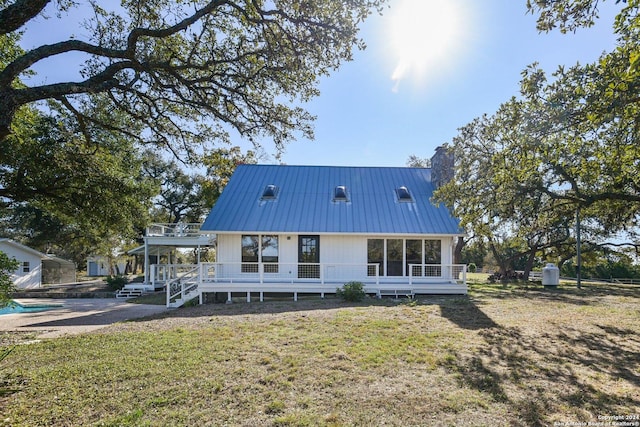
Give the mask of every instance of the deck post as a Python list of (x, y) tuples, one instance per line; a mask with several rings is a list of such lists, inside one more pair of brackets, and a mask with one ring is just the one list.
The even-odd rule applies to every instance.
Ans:
[(168, 282), (166, 285), (166, 306), (169, 307), (170, 303), (170, 285)]
[(250, 291), (247, 291), (247, 294), (246, 299), (247, 303), (250, 303), (251, 301), (251, 295)]
[(412, 287), (413, 283), (413, 264), (409, 264), (409, 286)]
[(232, 303), (232, 294), (231, 292), (227, 292), (228, 296), (227, 294), (228, 299), (227, 297), (227, 302), (225, 303), (229, 304)]
[[(147, 239), (145, 237), (144, 242), (144, 269), (145, 283), (150, 283), (150, 276), (149, 255), (149, 251)], [(152, 284), (153, 286), (153, 282), (151, 282)], [(154, 289), (155, 291), (155, 287), (154, 285)]]
[(264, 300), (264, 292), (262, 291), (260, 291), (260, 302), (263, 302)]
[(297, 302), (298, 298), (298, 293), (296, 292), (294, 292), (294, 301)]

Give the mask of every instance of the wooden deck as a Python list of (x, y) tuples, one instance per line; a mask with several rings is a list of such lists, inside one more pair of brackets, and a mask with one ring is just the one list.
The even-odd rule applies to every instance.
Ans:
[(466, 265), (422, 265), (410, 264), (408, 269), (410, 276), (379, 277), (377, 264), (317, 264), (217, 263), (203, 263), (196, 265), (184, 265), (162, 266), (163, 274), (168, 279), (165, 283), (167, 288), (167, 306), (178, 307), (188, 300), (197, 297), (203, 303), (203, 293), (227, 294), (227, 300), (231, 301), (234, 294), (244, 294), (249, 302), (256, 294), (261, 302), (266, 294), (290, 293), (295, 301), (299, 294), (318, 294), (321, 298), (328, 294), (333, 294), (347, 282), (358, 281), (363, 283), (365, 292), (378, 297), (389, 296), (412, 296), (420, 294), (455, 294), (462, 295), (467, 293), (466, 274)]

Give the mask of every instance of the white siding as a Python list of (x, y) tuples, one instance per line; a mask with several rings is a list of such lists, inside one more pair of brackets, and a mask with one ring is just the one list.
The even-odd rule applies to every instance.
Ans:
[[(444, 266), (453, 262), (453, 249), (455, 245), (455, 239), (449, 236), (434, 236), (422, 235), (416, 236), (408, 235), (404, 236), (390, 235), (385, 236), (331, 235), (320, 235), (320, 262), (324, 264), (336, 264), (365, 266), (367, 262), (367, 242), (369, 238), (382, 239), (425, 239), (441, 241), (441, 262)], [(219, 263), (227, 263), (236, 264), (239, 273), (241, 258), (241, 234), (218, 234), (218, 246), (217, 259)], [(279, 235), (279, 264), (295, 265), (298, 261), (298, 235), (286, 235)]]
[(298, 235), (280, 235), (279, 244), (279, 262), (282, 263), (293, 264), (298, 262)]
[(321, 257), (320, 261), (323, 263), (346, 264), (358, 264), (362, 265), (367, 263), (367, 236), (339, 235), (322, 235), (320, 238), (320, 247)]
[[(13, 258), (17, 260), (20, 264), (18, 268), (11, 276), (11, 278), (17, 288), (36, 288), (41, 286), (41, 274), (42, 270), (40, 257), (30, 252), (25, 251), (16, 246), (2, 242), (0, 245), (0, 251), (4, 252), (10, 259)], [(29, 271), (27, 272), (23, 271), (25, 262), (29, 262)]]
[(446, 265), (449, 264), (453, 264), (453, 255), (456, 244), (457, 238), (448, 237), (442, 239), (442, 246), (441, 250), (442, 258), (442, 264)]
[(217, 262), (222, 263), (241, 263), (241, 234), (219, 234), (217, 237)]

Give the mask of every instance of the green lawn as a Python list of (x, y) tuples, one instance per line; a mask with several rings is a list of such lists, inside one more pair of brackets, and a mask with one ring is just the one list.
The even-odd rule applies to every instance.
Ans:
[(598, 421), (598, 416), (633, 415), (640, 407), (640, 288), (599, 286), (595, 288), (546, 290), (533, 286), (471, 285), (470, 296), (435, 296), (413, 301), (371, 300), (352, 306), (335, 299), (206, 305), (176, 310), (162, 318), (117, 324), (98, 333), (50, 340), (16, 347), (0, 364), (0, 425), (129, 425), (144, 426), (169, 425), (190, 426), (213, 425), (335, 426), (344, 425), (503, 425), (529, 426)]

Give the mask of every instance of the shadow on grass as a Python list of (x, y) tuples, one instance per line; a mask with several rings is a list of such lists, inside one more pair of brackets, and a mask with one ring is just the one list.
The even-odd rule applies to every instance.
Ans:
[(472, 300), (467, 297), (458, 297), (445, 299), (439, 304), (441, 315), (463, 329), (472, 330), (479, 330), (499, 327), (498, 325), (475, 304)]
[[(419, 299), (419, 303), (437, 306), (442, 317), (460, 328), (463, 341), (467, 336), (473, 339), (472, 347), (450, 351), (453, 357), (447, 358), (444, 367), (453, 373), (463, 387), (476, 390), (511, 411), (512, 425), (523, 426), (539, 426), (551, 424), (568, 411), (572, 412), (563, 421), (592, 421), (599, 415), (621, 414), (629, 408), (640, 408), (640, 342), (638, 331), (597, 321), (585, 325), (573, 324), (560, 328), (554, 323), (541, 330), (535, 328), (506, 326), (499, 323), (484, 311), (485, 305), (498, 306), (507, 299), (520, 300), (518, 307), (530, 307), (533, 314), (537, 304), (554, 301), (571, 307), (602, 304), (604, 300), (613, 306), (618, 302), (605, 297), (619, 297), (625, 299), (624, 304), (634, 305), (640, 298), (640, 289), (631, 287), (590, 285), (580, 289), (564, 286), (557, 289), (547, 289), (532, 285), (497, 286), (480, 286), (470, 292), (471, 296), (430, 296)], [(336, 298), (303, 298), (296, 302), (289, 299), (278, 301), (208, 305), (175, 310), (160, 316), (185, 317), (291, 313), (313, 310), (328, 310), (352, 307), (396, 306), (396, 301), (369, 299), (361, 303), (348, 303)], [(476, 344), (478, 337), (482, 344)]]
[(544, 287), (538, 284), (531, 282), (521, 284), (498, 284), (469, 286), (469, 294), (474, 297), (481, 298), (503, 299), (524, 298), (542, 302), (549, 301), (573, 304), (574, 305), (592, 305), (599, 302), (598, 299), (604, 297), (620, 297), (624, 298), (637, 299), (640, 305), (640, 286), (597, 284), (590, 284), (584, 285), (580, 288), (570, 285), (566, 285), (555, 287)]
[[(514, 411), (513, 425), (532, 426), (549, 425), (552, 421), (547, 414), (559, 413), (565, 408), (580, 408), (577, 416), (582, 417), (581, 421), (593, 421), (598, 415), (619, 414), (626, 409), (640, 407), (640, 339), (637, 331), (608, 325), (592, 324), (590, 328), (571, 327), (559, 329), (551, 324), (546, 332), (538, 333), (516, 327), (505, 327), (497, 324), (479, 308), (472, 299), (459, 298), (452, 301), (444, 301), (440, 308), (442, 315), (462, 328), (476, 330), (484, 344), (469, 352), (459, 354), (455, 352), (446, 366), (457, 374), (461, 384), (488, 395), (496, 402), (503, 403)], [(598, 387), (598, 380), (603, 380), (608, 383)], [(561, 299), (563, 294), (553, 293)]]

